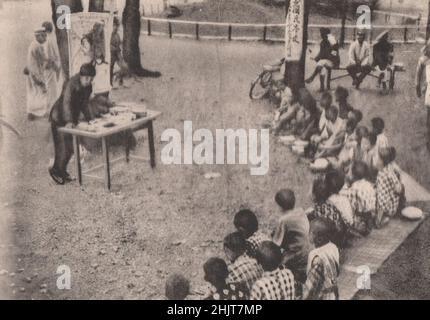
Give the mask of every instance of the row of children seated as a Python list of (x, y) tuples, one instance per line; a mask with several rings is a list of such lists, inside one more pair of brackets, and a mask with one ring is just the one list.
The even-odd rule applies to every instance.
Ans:
[(305, 87), (299, 91), (296, 98), (289, 88), (285, 89), (280, 107), (272, 125), (274, 135), (282, 135), (293, 138), (303, 143), (303, 154), (313, 162), (319, 159), (326, 159), (329, 167), (350, 172), (352, 161), (363, 161), (368, 165), (371, 172), (375, 173), (382, 168), (382, 162), (379, 155), (381, 149), (389, 146), (387, 137), (385, 135), (385, 124), (382, 118), (375, 118), (371, 120), (371, 128), (361, 125), (364, 116), (361, 111), (353, 108), (348, 101), (349, 91), (342, 87), (338, 87), (335, 92), (335, 99), (336, 105), (333, 105), (333, 98), (330, 92), (323, 92), (319, 105)]
[[(317, 218), (309, 222), (303, 210), (294, 210), (294, 192), (277, 195), (277, 199), (286, 209), (285, 216), (281, 217), (279, 227), (275, 230), (272, 238), (258, 230), (258, 221), (254, 213), (249, 210), (242, 210), (237, 213), (234, 220), (237, 231), (224, 237), (224, 251), (226, 259), (215, 257), (208, 259), (203, 266), (205, 280), (210, 285), (211, 289), (205, 297), (206, 300), (276, 300), (319, 299), (330, 300), (338, 298), (336, 280), (339, 270), (339, 251), (331, 239), (335, 226), (331, 221), (325, 218)], [(175, 273), (166, 281), (166, 297), (171, 300), (184, 300), (191, 292), (189, 281), (181, 275)]]

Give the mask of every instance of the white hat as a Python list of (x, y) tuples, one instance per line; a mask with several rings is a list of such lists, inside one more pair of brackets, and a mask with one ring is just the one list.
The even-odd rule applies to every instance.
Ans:
[(34, 34), (38, 35), (36, 34), (42, 34), (46, 33), (46, 30), (43, 28), (39, 28), (34, 30)]
[(386, 30), (384, 31), (376, 37), (375, 42), (380, 42), (382, 39), (383, 38), (387, 35), (388, 35), (390, 31), (388, 30)]

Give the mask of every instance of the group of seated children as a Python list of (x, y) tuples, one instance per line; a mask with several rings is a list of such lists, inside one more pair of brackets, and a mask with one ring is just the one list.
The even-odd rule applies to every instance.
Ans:
[[(400, 178), (400, 169), (395, 165), (396, 149), (390, 146), (384, 132), (384, 121), (380, 118), (371, 119), (371, 128), (359, 125), (362, 120), (362, 113), (353, 109), (347, 102), (348, 92), (340, 87), (336, 91), (337, 107), (333, 107), (331, 94), (325, 93), (322, 98), (320, 116), (315, 126), (319, 131), (310, 135), (310, 145), (315, 151), (315, 157), (323, 156), (329, 158), (332, 165), (324, 172), (319, 173), (312, 186), (313, 208), (306, 210), (295, 207), (295, 193), (291, 190), (281, 190), (275, 195), (275, 200), (283, 212), (278, 225), (270, 237), (260, 231), (255, 214), (249, 210), (240, 210), (233, 221), (237, 231), (224, 239), (224, 249), (227, 262), (219, 258), (211, 258), (204, 265), (205, 279), (214, 289), (206, 299), (221, 300), (250, 299), (263, 300), (314, 299), (338, 299), (336, 279), (339, 273), (339, 250), (350, 246), (352, 237), (365, 237), (375, 228), (382, 228), (404, 208), (405, 200), (404, 187)], [(179, 281), (174, 275), (168, 287)]]
[(279, 113), (273, 124), (273, 132), (278, 135), (294, 136), (296, 140), (306, 143), (304, 150), (304, 156), (308, 158), (313, 162), (318, 159), (326, 159), (331, 168), (342, 170), (346, 173), (350, 172), (351, 166), (354, 161), (363, 161), (368, 165), (371, 173), (375, 174), (384, 167), (380, 154), (382, 149), (390, 147), (384, 132), (386, 126), (381, 118), (372, 119), (370, 129), (360, 125), (363, 119), (363, 115), (361, 111), (353, 108), (348, 102), (349, 91), (342, 87), (338, 87), (335, 92), (335, 106), (331, 92), (324, 92), (318, 105), (306, 89), (300, 89), (297, 100), (289, 88), (285, 89)]
[[(331, 170), (314, 181), (312, 189), (314, 207), (307, 210), (297, 207), (294, 192), (286, 188), (276, 193), (275, 200), (282, 212), (277, 226), (269, 236), (260, 231), (256, 215), (248, 209), (239, 211), (234, 218), (235, 232), (224, 237), (224, 246), (225, 260), (217, 257), (211, 258), (203, 265), (205, 279), (212, 288), (206, 299), (211, 300), (291, 300), (295, 299), (312, 300), (332, 300), (339, 299), (337, 280), (340, 270), (339, 251), (350, 246), (350, 240), (356, 236), (367, 236), (373, 228), (380, 228), (388, 223), (400, 210), (404, 201), (404, 190), (394, 163), (395, 149), (391, 147), (381, 148), (379, 155), (383, 168), (378, 171), (375, 183), (367, 164), (363, 161), (354, 161), (351, 167), (351, 174), (348, 178), (342, 170)], [(166, 283), (166, 296), (172, 300), (185, 299), (189, 293), (190, 287), (188, 280), (179, 275), (173, 275)]]
[[(337, 280), (339, 272), (339, 251), (332, 238), (335, 228), (334, 223), (325, 217), (319, 217), (309, 221), (304, 210), (295, 208), (295, 199), (294, 192), (290, 190), (281, 190), (274, 198), (284, 213), (271, 238), (258, 230), (258, 221), (256, 216), (251, 210), (240, 210), (233, 219), (237, 231), (224, 237), (224, 249), (226, 260), (216, 257), (208, 259), (203, 266), (204, 278), (212, 288), (205, 300), (333, 300), (338, 299)], [(174, 274), (166, 282), (166, 298), (173, 300), (185, 299), (191, 291), (189, 281), (180, 275)]]

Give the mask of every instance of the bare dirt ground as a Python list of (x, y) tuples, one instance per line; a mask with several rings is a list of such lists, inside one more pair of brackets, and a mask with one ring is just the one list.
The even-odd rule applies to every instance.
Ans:
[[(233, 230), (233, 214), (242, 207), (249, 207), (257, 212), (264, 230), (271, 230), (278, 216), (273, 199), (275, 192), (282, 187), (295, 188), (300, 206), (310, 206), (310, 189), (312, 176), (306, 166), (283, 146), (272, 140), (270, 154), (270, 173), (262, 177), (251, 177), (248, 166), (165, 166), (158, 161), (157, 169), (152, 171), (147, 163), (117, 164), (113, 170), (113, 193), (105, 193), (102, 182), (86, 180), (82, 190), (75, 183), (61, 188), (53, 184), (47, 173), (48, 164), (53, 152), (46, 119), (30, 123), (26, 121), (23, 67), (32, 29), (49, 16), (49, 11), (42, 14), (39, 7), (27, 5), (22, 11), (15, 11), (1, 17), (0, 26), (7, 36), (0, 51), (6, 53), (2, 63), (1, 87), (4, 113), (23, 133), (23, 139), (17, 140), (9, 135), (2, 154), (1, 227), (0, 268), (16, 274), (0, 276), (0, 287), (5, 298), (31, 299), (151, 299), (162, 298), (166, 276), (174, 272), (181, 272), (191, 279), (194, 288), (202, 288), (204, 284), (201, 266), (206, 259), (214, 255), (222, 256), (222, 237)], [(267, 102), (251, 102), (247, 96), (250, 82), (260, 71), (262, 63), (281, 57), (283, 47), (251, 43), (201, 42), (142, 37), (143, 59), (147, 68), (161, 70), (163, 78), (141, 82), (127, 81), (128, 89), (114, 91), (112, 96), (115, 101), (146, 101), (152, 108), (163, 112), (163, 116), (155, 122), (158, 158), (162, 147), (160, 137), (163, 129), (174, 128), (183, 131), (183, 120), (192, 120), (194, 128), (246, 128), (260, 128), (262, 119), (272, 108)], [(375, 91), (373, 80), (368, 80), (360, 92), (352, 91), (351, 103), (366, 114), (365, 122), (378, 114), (386, 119), (390, 139), (398, 148), (399, 164), (425, 187), (430, 188), (430, 169), (424, 142), (425, 109), (413, 107), (417, 102), (413, 95), (413, 72), (418, 55), (418, 47), (398, 47), (398, 59), (406, 64), (409, 73), (400, 75), (397, 90), (392, 96), (382, 97)], [(428, 220), (390, 260), (373, 280), (376, 289), (370, 294), (375, 298), (428, 298), (430, 225)], [(61, 265), (69, 266), (72, 273), (72, 290), (58, 290), (56, 269)], [(97, 155), (90, 155), (84, 166), (90, 166), (101, 160)], [(206, 172), (218, 172), (222, 177), (212, 180), (203, 178)], [(147, 154), (147, 144), (140, 142), (137, 153)], [(414, 278), (413, 286), (398, 284)], [(350, 79), (341, 83), (350, 86)]]

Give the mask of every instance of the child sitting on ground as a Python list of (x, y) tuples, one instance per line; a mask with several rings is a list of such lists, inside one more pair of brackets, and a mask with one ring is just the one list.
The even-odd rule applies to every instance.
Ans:
[(354, 229), (364, 236), (368, 235), (373, 227), (373, 223), (372, 222), (376, 216), (376, 192), (374, 186), (369, 180), (368, 166), (364, 162), (358, 161), (353, 163), (351, 171), (351, 186), (343, 191), (342, 193), (347, 196), (354, 212)]
[(380, 149), (380, 157), (384, 166), (383, 169), (378, 172), (376, 183), (376, 209), (377, 215), (375, 223), (376, 227), (380, 228), (387, 224), (391, 218), (392, 218), (398, 213), (404, 197), (404, 187), (400, 179), (399, 173), (394, 168), (392, 163), (395, 159), (395, 148), (390, 147)]
[(385, 125), (384, 120), (378, 117), (371, 119), (372, 129), (373, 133), (376, 134), (377, 138), (375, 148), (376, 146), (375, 154), (376, 152), (376, 160), (377, 158), (376, 166), (379, 170), (382, 169), (382, 162), (379, 156), (380, 151), (382, 148), (386, 148), (390, 146), (389, 145), (388, 139), (385, 134)]
[(324, 130), (325, 129), (327, 124), (326, 113), (331, 106), (332, 106), (333, 100), (331, 93), (327, 92), (325, 92), (321, 95), (319, 110), (320, 108), (320, 117), (319, 121), (318, 130), (319, 131), (314, 134), (321, 134)]
[(368, 151), (370, 146), (369, 139), (369, 132), (368, 128), (364, 126), (361, 126), (356, 129), (356, 142), (357, 142), (356, 146), (353, 150), (353, 154), (352, 161), (364, 161), (364, 158)]
[(307, 258), (309, 251), (309, 241), (308, 237), (309, 233), (309, 222), (307, 216), (302, 208), (295, 208), (295, 195), (293, 191), (288, 189), (285, 189), (278, 192), (275, 197), (275, 200), (282, 212), (283, 216), (279, 219), (279, 223), (273, 235), (273, 242), (283, 250), (283, 255), (282, 264), (292, 271), (297, 281), (303, 282), (306, 275), (306, 270)]
[(348, 229), (353, 228), (354, 222), (354, 213), (348, 198), (341, 193), (345, 185), (345, 175), (342, 171), (338, 170), (332, 170), (326, 174), (326, 178), (329, 195), (328, 201), (334, 205), (338, 210), (345, 225)]
[(259, 228), (257, 217), (252, 211), (246, 209), (238, 211), (234, 218), (234, 224), (238, 232), (246, 239), (247, 245), (247, 254), (251, 257), (255, 258), (258, 248), (262, 242), (266, 241), (270, 241), (269, 237), (257, 229)]
[(326, 114), (327, 123), (324, 132), (319, 136), (313, 138), (312, 143), (317, 146), (317, 151), (314, 159), (336, 156), (339, 152), (342, 146), (342, 140), (343, 142), (346, 126), (346, 122), (339, 117), (337, 108), (332, 106), (328, 110)]
[(376, 180), (376, 176), (379, 170), (383, 168), (383, 166), (379, 156), (379, 152), (378, 148), (376, 144), (377, 140), (377, 136), (374, 132), (370, 132), (368, 136), (368, 143), (367, 150), (368, 151), (364, 152), (363, 160), (367, 165), (369, 169), (369, 176), (371, 180), (371, 181), (375, 182)]
[(320, 179), (314, 180), (312, 191), (313, 195), (314, 207), (308, 214), (308, 219), (311, 221), (317, 218), (322, 217), (328, 219), (333, 222), (335, 226), (335, 230), (332, 238), (335, 244), (340, 247), (344, 247), (344, 241), (347, 229), (347, 227), (338, 208), (330, 201), (328, 199), (330, 195), (329, 190), (328, 184), (325, 179)]
[(174, 274), (168, 278), (166, 282), (165, 295), (168, 300), (175, 300), (179, 301), (181, 300), (185, 300), (190, 293), (190, 284), (188, 279), (179, 274)]
[(204, 274), (204, 278), (208, 283), (212, 285), (211, 291), (208, 297), (205, 298), (205, 300), (245, 300), (246, 297), (244, 291), (239, 284), (231, 284), (227, 283), (227, 279), (229, 274), (227, 265), (223, 259), (217, 258), (211, 258), (203, 265)]
[(296, 296), (295, 280), (292, 272), (288, 269), (281, 266), (282, 255), (281, 250), (277, 245), (270, 241), (262, 243), (258, 251), (257, 260), (261, 265), (264, 271), (262, 278), (256, 281), (252, 288), (250, 300), (294, 300)]
[(311, 222), (310, 229), (310, 238), (315, 247), (315, 249), (311, 251), (308, 258), (307, 275), (307, 280), (303, 287), (303, 300), (338, 300), (339, 296), (337, 283), (337, 279), (339, 275), (340, 262), (339, 261), (339, 251), (336, 245), (331, 242), (331, 237), (334, 229), (334, 225), (330, 220), (323, 218), (317, 218)]
[(276, 113), (273, 125), (273, 132), (276, 136), (283, 130), (288, 128), (290, 124), (296, 117), (297, 113), (300, 108), (299, 102), (298, 101), (289, 87), (286, 87), (282, 94), (281, 105)]
[(256, 259), (249, 257), (246, 253), (246, 241), (238, 231), (229, 235), (224, 238), (224, 251), (227, 258), (230, 262), (230, 265), (228, 266), (229, 272), (227, 283), (236, 284), (240, 284), (242, 288), (247, 289), (246, 294), (248, 295), (254, 283), (262, 276), (263, 272), (261, 265), (259, 265)]
[(357, 147), (357, 140), (356, 129), (357, 123), (355, 119), (350, 119), (347, 121), (344, 139), (341, 149), (337, 158), (330, 159), (332, 163), (333, 167), (348, 172), (349, 166), (352, 160), (354, 155), (354, 151)]
[(354, 109), (348, 102), (349, 93), (347, 89), (343, 87), (339, 86), (336, 90), (335, 93), (336, 101), (338, 105), (339, 114), (339, 118), (340, 118), (346, 121), (351, 113), (354, 112)]

